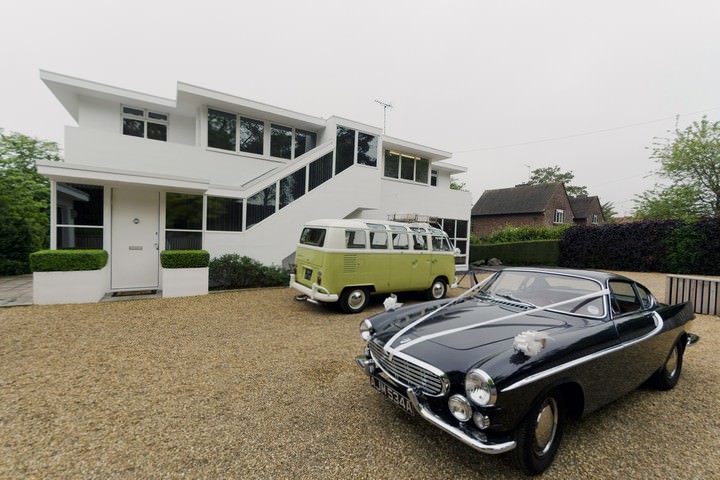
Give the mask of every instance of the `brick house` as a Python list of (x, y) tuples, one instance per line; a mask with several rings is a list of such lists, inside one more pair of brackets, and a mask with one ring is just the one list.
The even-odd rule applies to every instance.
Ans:
[(598, 196), (588, 196), (583, 195), (576, 197), (569, 197), (573, 212), (575, 224), (589, 225), (587, 224), (596, 225), (605, 223), (605, 220), (600, 202)]
[(506, 226), (523, 226), (527, 225), (550, 226), (562, 224), (573, 223), (575, 219), (570, 197), (568, 196), (563, 183), (551, 183), (547, 184), (529, 185), (524, 184), (510, 188), (486, 190), (472, 208), (471, 213), (471, 232), (481, 237), (485, 237), (494, 231)]

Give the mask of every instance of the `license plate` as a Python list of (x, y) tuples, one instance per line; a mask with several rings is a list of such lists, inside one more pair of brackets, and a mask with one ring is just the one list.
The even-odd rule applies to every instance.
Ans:
[(409, 399), (403, 395), (387, 383), (379, 378), (371, 375), (370, 380), (371, 386), (381, 393), (394, 404), (410, 415), (414, 415), (415, 413), (414, 409)]
[(304, 272), (304, 276), (305, 280), (311, 280), (312, 274), (312, 269), (308, 269), (306, 268)]

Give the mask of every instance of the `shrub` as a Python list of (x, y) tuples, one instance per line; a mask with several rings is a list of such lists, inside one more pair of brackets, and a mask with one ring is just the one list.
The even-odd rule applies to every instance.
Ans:
[(90, 249), (88, 250), (43, 250), (30, 254), (29, 258), (31, 271), (36, 272), (98, 270), (106, 266), (108, 258), (108, 252), (97, 249)]
[(573, 224), (565, 224), (552, 227), (542, 226), (507, 226), (499, 230), (497, 230), (481, 240), (481, 244), (487, 244), (508, 243), (538, 240), (557, 240), (561, 239), (565, 231), (573, 227)]
[(161, 267), (171, 269), (184, 268), (197, 268), (208, 267), (210, 260), (209, 252), (202, 250), (165, 250), (160, 253)]
[(32, 245), (32, 233), (28, 224), (22, 219), (5, 217), (0, 219), (0, 276), (7, 275), (16, 275), (30, 272), (29, 257), (33, 250)]
[(278, 266), (267, 266), (249, 257), (236, 254), (226, 254), (210, 260), (209, 281), (211, 289), (267, 287), (288, 285), (289, 273), (285, 270)]
[(559, 263), (560, 252), (559, 251), (559, 240), (539, 240), (523, 242), (501, 243), (486, 245), (475, 245), (470, 247), (470, 263), (480, 260), (486, 261), (491, 258), (499, 258), (505, 265), (526, 266), (537, 265), (552, 266), (557, 266)]

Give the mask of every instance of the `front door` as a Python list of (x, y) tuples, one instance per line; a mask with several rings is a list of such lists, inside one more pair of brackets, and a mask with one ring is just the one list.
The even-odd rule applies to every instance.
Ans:
[(120, 188), (114, 188), (112, 192), (112, 220), (111, 289), (116, 290), (141, 289), (153, 289), (158, 287), (159, 267), (158, 233), (159, 229), (159, 192), (148, 190), (136, 190)]

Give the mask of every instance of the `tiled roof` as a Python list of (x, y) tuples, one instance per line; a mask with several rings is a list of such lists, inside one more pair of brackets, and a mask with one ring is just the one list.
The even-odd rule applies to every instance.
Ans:
[(471, 212), (472, 216), (481, 215), (500, 215), (544, 212), (548, 204), (558, 188), (563, 188), (562, 183), (550, 183), (552, 184), (522, 185), (510, 188), (491, 190), (486, 190), (474, 206)]

